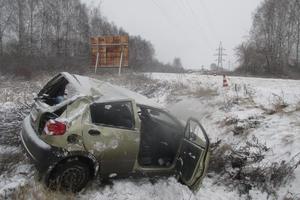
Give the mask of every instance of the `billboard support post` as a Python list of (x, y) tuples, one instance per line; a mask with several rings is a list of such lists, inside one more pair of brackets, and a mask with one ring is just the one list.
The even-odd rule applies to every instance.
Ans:
[(98, 65), (99, 57), (99, 52), (97, 52), (97, 54), (95, 66), (95, 75), (97, 72)]
[(120, 77), (121, 75), (121, 71), (123, 59), (124, 46), (122, 46), (122, 49), (120, 59), (119, 71), (118, 75), (119, 74)]

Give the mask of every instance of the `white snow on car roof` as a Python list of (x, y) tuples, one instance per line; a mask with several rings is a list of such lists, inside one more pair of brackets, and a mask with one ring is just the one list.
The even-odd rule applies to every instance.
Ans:
[[(138, 104), (145, 105), (153, 107), (161, 108), (163, 107), (159, 104), (148, 98), (147, 97), (122, 87), (110, 84), (110, 83), (95, 79), (84, 76), (77, 75), (73, 75), (73, 76), (68, 73), (63, 73), (72, 83), (81, 94), (95, 96), (101, 96), (100, 100), (115, 101), (117, 100), (132, 99)], [(69, 77), (72, 76), (73, 78)]]

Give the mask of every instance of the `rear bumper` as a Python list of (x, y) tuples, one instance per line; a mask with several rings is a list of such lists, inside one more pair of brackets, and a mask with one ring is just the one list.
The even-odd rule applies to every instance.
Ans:
[(37, 168), (41, 173), (44, 173), (48, 171), (50, 167), (56, 164), (59, 160), (63, 159), (65, 154), (63, 150), (59, 148), (55, 147), (49, 145), (39, 138), (37, 134), (33, 128), (32, 127), (30, 122), (30, 118), (29, 116), (24, 119), (23, 124), (23, 126), (20, 135), (23, 147), (28, 155), (33, 161)]

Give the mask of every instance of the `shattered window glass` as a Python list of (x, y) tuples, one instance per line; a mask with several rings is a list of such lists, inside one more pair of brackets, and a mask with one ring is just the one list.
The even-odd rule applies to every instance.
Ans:
[[(190, 141), (194, 141), (194, 142), (198, 143), (199, 140), (200, 144), (201, 143), (205, 141), (206, 141), (206, 139), (202, 130), (198, 123), (192, 120), (190, 121), (189, 122), (188, 129), (190, 133), (189, 134), (188, 138)], [(199, 139), (203, 140), (200, 142)]]
[(96, 103), (91, 105), (90, 107), (92, 123), (99, 125), (109, 126), (113, 127), (122, 128), (126, 128), (130, 129), (134, 128), (134, 118), (132, 106), (131, 102), (115, 102), (113, 103)]
[(71, 85), (70, 83), (66, 85), (65, 92), (66, 99), (69, 99), (77, 94), (77, 92), (75, 88), (72, 84)]

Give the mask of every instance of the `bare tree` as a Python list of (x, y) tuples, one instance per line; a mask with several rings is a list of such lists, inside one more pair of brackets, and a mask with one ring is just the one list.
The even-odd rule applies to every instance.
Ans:
[(173, 61), (173, 65), (172, 63), (173, 67), (174, 67), (178, 69), (182, 69), (183, 67), (181, 60), (179, 57), (175, 57)]
[[(81, 60), (88, 60), (90, 53), (89, 45), (91, 36), (119, 35), (117, 34), (129, 35), (124, 29), (118, 27), (103, 16), (100, 9), (101, 2), (97, 8), (90, 10), (79, 0), (0, 0), (0, 55), (2, 60), (4, 51), (7, 59), (10, 59), (5, 66), (0, 62), (0, 70), (9, 68), (13, 71), (19, 71), (27, 67), (32, 67), (27, 70), (36, 69), (45, 69), (44, 65), (55, 66), (58, 68), (66, 63), (71, 63), (80, 57), (85, 57)], [(155, 51), (152, 44), (139, 36), (130, 36), (130, 55), (129, 62), (133, 69), (154, 69), (166, 71), (173, 68), (172, 65), (164, 64), (155, 59)], [(7, 67), (11, 63), (17, 63), (12, 67)]]
[(0, 2), (0, 56), (4, 55), (3, 54), (3, 40), (5, 32), (9, 26), (10, 25), (13, 13), (13, 8), (10, 4), (8, 0), (4, 0)]
[(25, 8), (25, 1), (21, 0), (17, 0), (17, 5), (18, 15), (17, 13), (18, 24), (17, 28), (18, 32), (18, 53), (21, 55), (23, 55), (25, 50), (25, 14), (24, 16)]
[(30, 46), (30, 55), (33, 55), (34, 41), (33, 43), (34, 35), (34, 17), (35, 11), (37, 7), (38, 3), (38, 0), (28, 0), (29, 12), (29, 23), (30, 29), (29, 34), (30, 42), (29, 40)]
[(300, 55), (299, 56), (300, 51), (299, 53), (300, 47), (300, 4), (299, 0), (296, 0), (295, 3), (295, 15), (296, 31), (296, 64), (299, 69), (300, 67), (299, 57)]
[(300, 70), (299, 62), (300, 34), (300, 4), (299, 0), (291, 0), (287, 1), (283, 0), (265, 0), (256, 11), (253, 20), (253, 24), (249, 40), (237, 48), (238, 54), (240, 58), (241, 69), (242, 68), (249, 72), (255, 72), (271, 74), (280, 74), (288, 72), (292, 68)]

